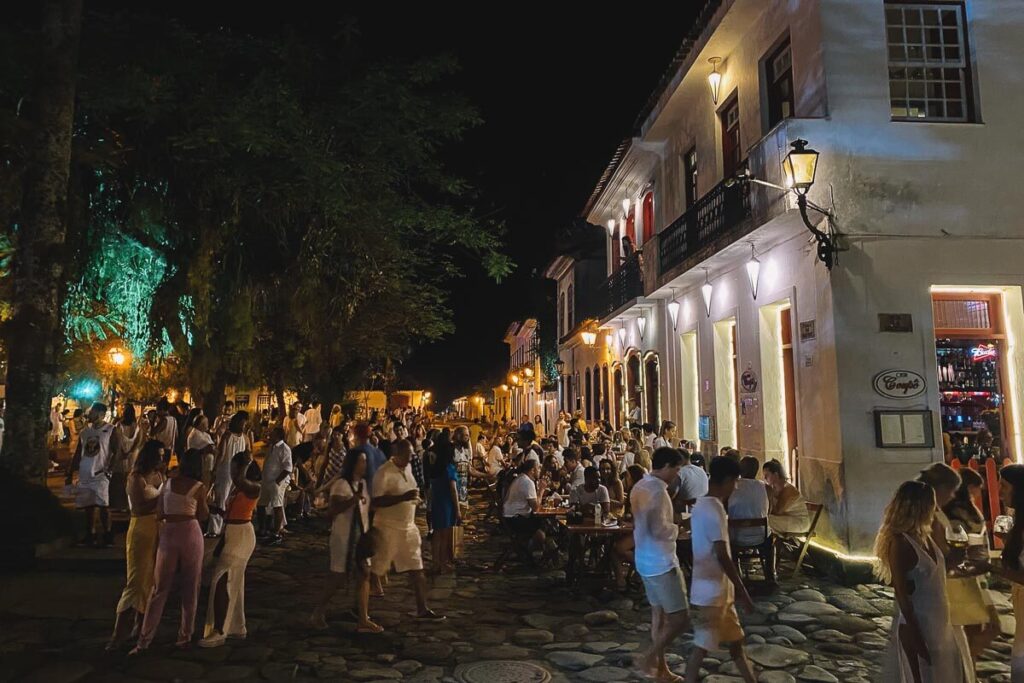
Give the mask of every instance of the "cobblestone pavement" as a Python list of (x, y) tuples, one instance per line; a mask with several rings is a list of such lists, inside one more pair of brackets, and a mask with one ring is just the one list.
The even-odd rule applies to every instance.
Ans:
[[(302, 680), (503, 683), (558, 681), (642, 681), (631, 667), (631, 655), (648, 644), (649, 611), (640, 592), (567, 591), (562, 572), (533, 573), (515, 567), (499, 575), (488, 570), (503, 546), (489, 522), (469, 520), (466, 528), (465, 555), (457, 577), (441, 577), (431, 582), (431, 605), (449, 616), (443, 623), (420, 623), (406, 616), (414, 602), (403, 577), (392, 577), (386, 597), (371, 600), (372, 617), (387, 628), (383, 635), (357, 635), (347, 611), (347, 597), (336, 598), (329, 616), (331, 628), (325, 632), (312, 631), (306, 623), (326, 573), (326, 535), (316, 531), (295, 532), (280, 548), (257, 548), (247, 575), (248, 639), (211, 650), (171, 651), (178, 612), (169, 608), (153, 648), (138, 658), (103, 653), (122, 579), (113, 573), (50, 573), (5, 577), (0, 597), (0, 681), (79, 681), (178, 680)], [(749, 652), (763, 683), (802, 681), (860, 683), (880, 681), (879, 664), (884, 653), (892, 606), (891, 589), (876, 585), (845, 588), (817, 578), (804, 577), (796, 582), (784, 580), (780, 591), (756, 600), (757, 613), (743, 616)], [(1004, 634), (977, 666), (982, 681), (1008, 681), (1009, 642)], [(741, 681), (725, 652), (707, 658), (705, 682), (718, 683)], [(681, 674), (691, 641), (683, 636), (671, 651), (670, 666)], [(1012, 617), (1004, 613), (1004, 629), (1012, 629)], [(205, 615), (205, 592), (198, 613)]]

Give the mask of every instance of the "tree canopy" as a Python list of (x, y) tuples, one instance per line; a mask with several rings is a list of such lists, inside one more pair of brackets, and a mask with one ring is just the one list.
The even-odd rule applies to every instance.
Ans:
[[(272, 37), (197, 30), (163, 17), (120, 14), (86, 14), (83, 20), (74, 126), (67, 249), (68, 272), (63, 309), (69, 355), (67, 379), (103, 359), (95, 350), (107, 338), (119, 338), (131, 350), (135, 370), (155, 386), (154, 366), (167, 371), (157, 379), (185, 387), (216, 405), (228, 383), (294, 388), (327, 397), (353, 386), (371, 368), (404, 357), (418, 340), (437, 338), (452, 329), (446, 291), (469, 256), (499, 279), (512, 270), (501, 250), (502, 228), (474, 215), (472, 189), (444, 165), (443, 152), (481, 119), (467, 100), (443, 88), (457, 64), (445, 57), (406, 63), (366, 63), (348, 31), (323, 41), (284, 34)], [(20, 106), (33, 75), (23, 71), (32, 38), (9, 28), (0, 57), (0, 126), (4, 189), (0, 197), (0, 217), (6, 229), (1, 249), (17, 249), (19, 204)]]

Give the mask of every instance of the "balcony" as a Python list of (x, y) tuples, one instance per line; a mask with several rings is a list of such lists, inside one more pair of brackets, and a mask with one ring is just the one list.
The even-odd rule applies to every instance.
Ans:
[(751, 217), (750, 186), (746, 183), (727, 184), (724, 180), (703, 196), (689, 209), (659, 233), (659, 272), (663, 277), (705, 248), (716, 245), (717, 241), (727, 236), (738, 226)]
[(620, 268), (605, 280), (601, 287), (599, 299), (602, 305), (598, 316), (602, 318), (610, 315), (630, 302), (644, 295), (644, 291), (640, 257), (640, 253), (635, 253), (624, 261)]

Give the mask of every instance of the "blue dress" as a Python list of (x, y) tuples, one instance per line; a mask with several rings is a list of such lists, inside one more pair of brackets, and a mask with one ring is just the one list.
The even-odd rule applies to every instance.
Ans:
[(456, 527), (456, 510), (451, 494), (451, 482), (457, 482), (456, 469), (454, 463), (449, 463), (445, 469), (442, 476), (435, 476), (430, 482), (431, 510), (431, 518), (432, 528), (436, 531)]

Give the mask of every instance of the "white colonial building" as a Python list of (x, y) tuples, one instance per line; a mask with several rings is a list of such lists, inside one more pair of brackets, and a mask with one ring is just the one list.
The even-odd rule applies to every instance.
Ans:
[[(562, 407), (617, 424), (637, 405), (645, 423), (672, 420), (709, 455), (727, 444), (762, 459), (781, 459), (808, 499), (825, 504), (821, 542), (840, 553), (869, 554), (884, 506), (898, 483), (948, 454), (992, 443), (1002, 456), (1021, 461), (1024, 396), (1024, 303), (1024, 184), (1015, 175), (1017, 152), (1024, 151), (1024, 128), (1017, 117), (1024, 106), (1024, 2), (1009, 0), (887, 2), (882, 0), (713, 0), (683, 45), (626, 141), (619, 147), (582, 213), (605, 240), (599, 284), (591, 283), (595, 256), (584, 252), (565, 254), (550, 265), (547, 275), (558, 283)], [(806, 218), (839, 248), (831, 271), (824, 263), (781, 167), (797, 139), (819, 153)]]

